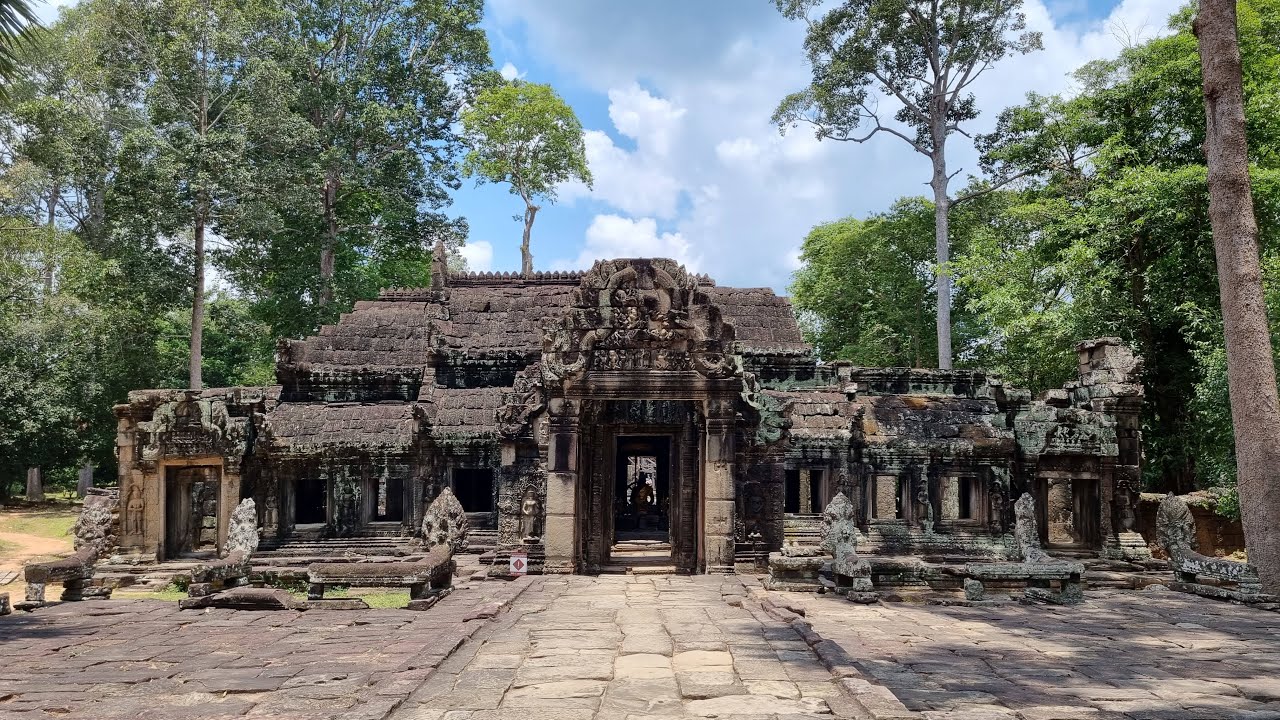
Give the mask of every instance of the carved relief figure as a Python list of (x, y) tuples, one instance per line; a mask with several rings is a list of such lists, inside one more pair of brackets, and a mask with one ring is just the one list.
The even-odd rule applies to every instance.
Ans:
[(520, 532), (522, 539), (528, 540), (540, 538), (542, 534), (541, 523), (542, 507), (534, 490), (530, 488), (525, 493), (521, 507)]
[(127, 534), (134, 535), (143, 535), (145, 503), (140, 487), (135, 484), (130, 487), (129, 494), (126, 502), (125, 525)]

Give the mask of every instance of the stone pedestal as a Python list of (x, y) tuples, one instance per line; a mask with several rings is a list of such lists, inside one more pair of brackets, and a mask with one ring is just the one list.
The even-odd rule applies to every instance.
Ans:
[(835, 593), (846, 596), (851, 601), (864, 603), (877, 602), (879, 598), (875, 592), (871, 577), (871, 566), (867, 560), (863, 559), (844, 567), (838, 567), (833, 563), (833, 573), (835, 581)]
[(772, 552), (768, 558), (769, 575), (763, 582), (766, 589), (788, 591), (815, 592), (821, 588), (819, 574), (822, 568), (831, 559), (825, 555), (803, 556), (791, 556), (778, 552)]

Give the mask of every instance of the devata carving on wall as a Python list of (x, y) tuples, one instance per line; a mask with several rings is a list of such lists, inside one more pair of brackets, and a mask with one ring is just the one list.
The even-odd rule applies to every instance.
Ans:
[(223, 544), (227, 516), (243, 496), (254, 498), (265, 534), (284, 541), (303, 531), (331, 536), (418, 531), (425, 506), (444, 488), (451, 488), (471, 520), (473, 544), (493, 548), (498, 559), (517, 549), (548, 572), (594, 572), (620, 561), (622, 545), (638, 543), (670, 553), (670, 566), (685, 572), (729, 571), (783, 545), (784, 536), (817, 525), (825, 503), (841, 491), (850, 499), (868, 554), (1007, 555), (1013, 547), (1011, 497), (1034, 494), (1045, 544), (1117, 555), (1144, 551), (1132, 530), (1133, 478), (1139, 477), (1139, 361), (1114, 338), (1079, 343), (1080, 379), (1037, 400), (983, 372), (862, 368), (818, 361), (803, 340), (789, 302), (767, 289), (725, 288), (667, 259), (600, 260), (586, 273), (450, 274), (437, 262), (430, 288), (385, 291), (310, 338), (279, 344), (276, 386), (195, 391), (139, 390), (118, 408), (120, 473), (127, 518), (121, 544), (145, 556), (172, 557), (192, 549), (185, 524), (216, 512)]

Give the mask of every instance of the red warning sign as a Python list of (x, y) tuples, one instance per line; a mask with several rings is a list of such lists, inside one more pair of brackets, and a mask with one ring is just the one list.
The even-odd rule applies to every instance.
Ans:
[(527, 554), (523, 553), (512, 553), (509, 562), (509, 571), (511, 575), (523, 575), (527, 573), (528, 567)]

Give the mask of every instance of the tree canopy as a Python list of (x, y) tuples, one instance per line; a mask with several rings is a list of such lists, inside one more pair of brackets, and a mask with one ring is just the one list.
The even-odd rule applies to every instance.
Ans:
[(462, 116), (469, 147), (462, 166), (464, 176), (477, 178), (477, 182), (507, 183), (512, 194), (519, 196), (525, 205), (522, 251), (522, 271), (526, 276), (533, 272), (530, 244), (531, 229), (541, 202), (555, 202), (557, 185), (576, 179), (591, 187), (592, 177), (587, 164), (582, 126), (572, 109), (549, 85), (514, 80), (484, 89)]

